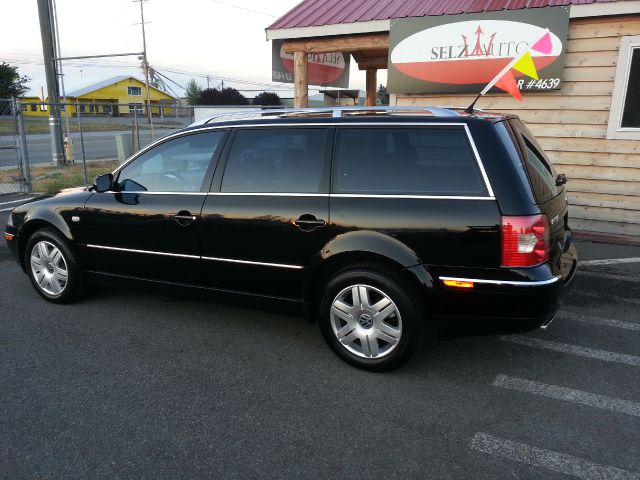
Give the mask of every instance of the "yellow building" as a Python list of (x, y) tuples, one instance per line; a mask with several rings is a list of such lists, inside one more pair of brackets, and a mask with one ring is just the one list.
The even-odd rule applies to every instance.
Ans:
[[(69, 92), (66, 96), (68, 105), (60, 112), (73, 116), (80, 110), (80, 114), (122, 116), (145, 115), (144, 106), (146, 102), (146, 84), (132, 76), (118, 76)], [(149, 93), (152, 112), (154, 116), (174, 114), (174, 108), (178, 102), (178, 99), (150, 85)], [(47, 116), (49, 111), (38, 97), (21, 97), (23, 115), (28, 116)]]

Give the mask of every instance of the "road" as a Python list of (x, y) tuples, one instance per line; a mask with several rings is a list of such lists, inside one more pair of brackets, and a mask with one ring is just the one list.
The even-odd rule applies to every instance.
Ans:
[(640, 248), (577, 242), (583, 259), (636, 258), (636, 263), (584, 265), (560, 315), (548, 330), (513, 336), (487, 335), (433, 340), (403, 369), (384, 374), (365, 373), (343, 363), (326, 347), (317, 328), (296, 318), (215, 303), (116, 289), (99, 289), (75, 305), (51, 305), (40, 299), (6, 249), (0, 245), (0, 386), (0, 478), (290, 478), (549, 479), (640, 478), (640, 265)]
[[(117, 154), (115, 135), (132, 132), (123, 130), (124, 131), (105, 131), (84, 133), (85, 156), (87, 160), (115, 159)], [(51, 151), (50, 136), (46, 134), (29, 134), (27, 138), (29, 161), (31, 165), (51, 162)], [(0, 154), (0, 167), (17, 166), (17, 156), (15, 151), (1, 149)], [(75, 154), (78, 162), (81, 158), (81, 151), (80, 134), (71, 133), (71, 137), (75, 145)], [(150, 130), (140, 130), (139, 134), (141, 147), (148, 145), (152, 140)], [(0, 140), (0, 145), (9, 146), (15, 143), (12, 137), (2, 136)], [(176, 130), (163, 128), (154, 132), (156, 139)]]

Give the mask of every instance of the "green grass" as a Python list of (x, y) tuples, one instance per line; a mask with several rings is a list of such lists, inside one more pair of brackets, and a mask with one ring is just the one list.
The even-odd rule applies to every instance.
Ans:
[[(65, 188), (85, 185), (84, 175), (82, 163), (78, 163), (62, 167), (46, 166), (39, 166), (31, 167), (32, 189), (35, 192), (45, 192), (54, 193)], [(118, 166), (118, 161), (99, 161), (87, 163), (87, 174), (88, 184), (92, 183), (94, 178), (98, 175), (112, 171)], [(0, 183), (13, 183), (19, 175), (18, 169), (0, 170)]]

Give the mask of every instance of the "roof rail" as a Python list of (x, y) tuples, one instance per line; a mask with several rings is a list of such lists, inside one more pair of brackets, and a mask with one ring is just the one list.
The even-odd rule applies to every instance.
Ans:
[(429, 112), (436, 117), (457, 117), (461, 115), (455, 110), (463, 110), (465, 107), (403, 106), (336, 106), (330, 107), (291, 108), (275, 109), (250, 108), (239, 111), (233, 111), (216, 114), (191, 124), (193, 126), (210, 123), (221, 118), (231, 116), (237, 117), (242, 116), (282, 116), (303, 113), (311, 114), (320, 113), (330, 113), (334, 117), (342, 117), (344, 113), (371, 112), (404, 112), (408, 111), (423, 112)]

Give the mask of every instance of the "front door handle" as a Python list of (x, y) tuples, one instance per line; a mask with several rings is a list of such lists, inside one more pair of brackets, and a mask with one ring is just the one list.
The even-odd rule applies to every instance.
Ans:
[(314, 215), (309, 214), (305, 214), (300, 216), (297, 220), (293, 221), (293, 224), (299, 228), (304, 231), (311, 231), (326, 225), (326, 221), (321, 219), (317, 219)]
[(196, 221), (198, 217), (194, 215), (187, 211), (184, 210), (177, 213), (174, 217), (178, 223), (182, 226), (187, 226)]

